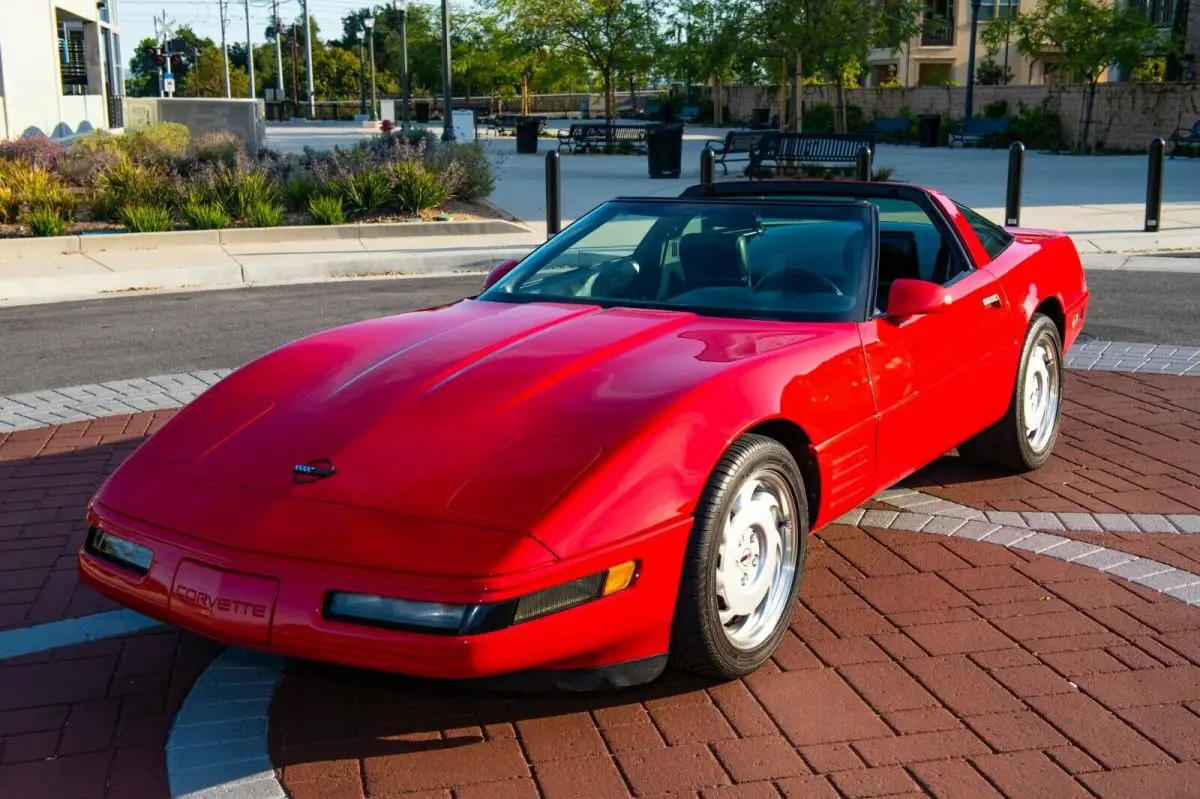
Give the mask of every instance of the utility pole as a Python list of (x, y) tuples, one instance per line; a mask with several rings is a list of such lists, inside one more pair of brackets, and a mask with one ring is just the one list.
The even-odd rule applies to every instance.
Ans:
[(273, 24), (275, 37), (276, 53), (276, 67), (277, 79), (276, 84), (277, 100), (282, 103), (284, 96), (283, 66), (281, 34), (280, 26), (281, 22), (278, 10), (278, 0), (273, 0)]
[(253, 100), (256, 96), (256, 85), (253, 58), (253, 50), (250, 15), (250, 7), (249, 0), (244, 0), (244, 5), (246, 20), (247, 48), (247, 65), (249, 85), (249, 97)]
[(292, 83), (293, 115), (297, 114), (299, 109), (298, 96), (298, 71), (297, 67), (298, 57), (297, 48), (298, 42), (297, 38), (298, 34), (296, 25), (293, 22), (291, 39), (292, 51)]
[(374, 17), (366, 21), (369, 38), (370, 72), (371, 86), (371, 96), (370, 121), (376, 121), (377, 117), (378, 102), (376, 81), (375, 62), (374, 31)]
[(221, 44), (223, 56), (223, 61), (225, 92), (226, 99), (231, 97), (231, 89), (228, 50), (226, 36), (226, 4), (227, 0), (218, 0), (219, 6), (221, 33)]
[(449, 0), (442, 0), (441, 5), (442, 18), (443, 74), (444, 104), (444, 120), (442, 141), (455, 141), (456, 137), (452, 120), (451, 96), (452, 92), (451, 83), (451, 46), (449, 28)]
[(307, 97), (308, 118), (313, 119), (316, 115), (315, 110), (314, 81), (312, 59), (312, 37), (311, 18), (309, 12), (308, 0), (302, 0), (306, 40), (305, 42)]

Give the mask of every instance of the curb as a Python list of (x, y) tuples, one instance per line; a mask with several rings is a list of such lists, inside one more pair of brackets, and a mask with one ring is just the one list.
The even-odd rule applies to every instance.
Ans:
[(285, 226), (269, 228), (233, 228), (211, 231), (176, 231), (153, 233), (126, 233), (95, 235), (76, 235), (56, 237), (0, 239), (0, 258), (33, 258), (64, 254), (84, 254), (92, 252), (242, 244), (270, 244), (300, 241), (341, 240), (435, 236), (518, 235), (532, 233), (528, 227), (501, 218), (439, 222), (361, 223), (331, 226)]
[(507, 245), (453, 250), (416, 250), (397, 252), (323, 253), (321, 260), (259, 262), (247, 257), (227, 255), (222, 249), (220, 261), (198, 266), (141, 269), (117, 272), (97, 270), (86, 274), (0, 279), (0, 306), (93, 299), (125, 293), (221, 289), (371, 277), (426, 277), (470, 273), (484, 273), (502, 260), (523, 258), (533, 249), (533, 245)]

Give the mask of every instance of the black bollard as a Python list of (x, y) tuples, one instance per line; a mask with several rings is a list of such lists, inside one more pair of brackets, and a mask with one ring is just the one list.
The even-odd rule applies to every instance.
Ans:
[(1144, 232), (1159, 232), (1163, 193), (1163, 181), (1165, 142), (1163, 138), (1157, 137), (1150, 143), (1149, 156), (1147, 191)]
[(547, 152), (545, 173), (546, 187), (546, 208), (547, 234), (548, 238), (553, 237), (561, 230), (561, 178), (559, 153), (555, 151)]
[(700, 176), (700, 183), (707, 185), (715, 183), (715, 153), (710, 149), (706, 147), (701, 151)]
[(869, 182), (872, 178), (872, 151), (869, 146), (864, 145), (859, 148), (856, 159), (856, 179), (860, 181)]
[(1009, 156), (1008, 177), (1006, 195), (1005, 226), (1018, 227), (1020, 223), (1021, 200), (1023, 181), (1023, 167), (1025, 148), (1022, 142), (1016, 141), (1010, 147)]

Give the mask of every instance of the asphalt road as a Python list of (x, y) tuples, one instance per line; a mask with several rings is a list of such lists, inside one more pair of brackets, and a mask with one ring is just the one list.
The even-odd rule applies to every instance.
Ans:
[[(362, 280), (278, 287), (125, 297), (70, 303), (0, 308), (0, 395), (121, 379), (237, 366), (289, 340), (340, 324), (439, 304), (476, 293), (481, 276), (447, 278)], [(1094, 300), (1085, 332), (1100, 339), (1200, 345), (1196, 298), (1200, 285), (1200, 275), (1153, 272), (1092, 272), (1087, 275)]]

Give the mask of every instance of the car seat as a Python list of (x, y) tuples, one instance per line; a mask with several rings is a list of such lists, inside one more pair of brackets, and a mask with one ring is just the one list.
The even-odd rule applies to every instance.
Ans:
[(878, 279), (876, 306), (881, 312), (886, 312), (888, 295), (892, 285), (897, 279), (921, 279), (920, 264), (916, 235), (910, 231), (888, 231), (879, 233), (880, 241)]

